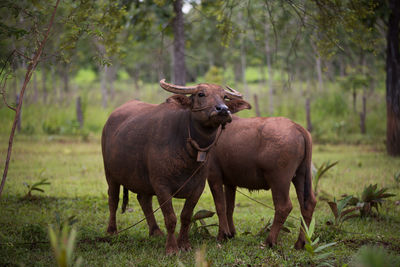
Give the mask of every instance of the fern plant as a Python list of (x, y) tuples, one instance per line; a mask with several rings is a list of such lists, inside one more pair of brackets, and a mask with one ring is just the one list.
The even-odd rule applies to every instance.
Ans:
[(393, 175), (393, 179), (395, 183), (397, 188), (399, 188), (400, 186), (400, 171), (398, 172)]
[[(387, 193), (388, 188), (386, 188), (378, 189), (377, 184), (373, 185), (371, 184), (367, 187), (365, 187), (363, 191), (361, 196), (361, 200), (360, 200), (356, 198), (354, 199), (358, 202), (357, 203), (356, 205), (360, 207), (360, 212), (362, 217), (371, 216), (372, 216), (372, 208), (376, 209), (377, 213), (379, 213), (379, 206), (382, 206), (382, 204), (385, 198), (387, 198), (395, 196), (395, 194)], [(353, 203), (355, 202), (354, 200)]]
[(331, 161), (326, 161), (328, 162), (324, 162), (318, 167), (319, 168), (313, 169), (313, 183), (314, 193), (317, 197), (318, 193), (318, 187), (320, 179), (333, 167), (338, 164), (338, 161), (336, 161), (332, 163), (329, 162)]
[(28, 190), (25, 196), (23, 197), (26, 199), (32, 199), (33, 197), (32, 192), (35, 191), (36, 191), (44, 193), (45, 192), (41, 187), (45, 185), (50, 185), (51, 183), (46, 181), (49, 179), (44, 178), (46, 179), (43, 179), (38, 182), (32, 184), (32, 185), (25, 182), (23, 183), (25, 187), (27, 187)]
[(78, 267), (82, 265), (82, 258), (79, 256), (75, 262), (73, 258), (74, 247), (75, 249), (76, 236), (77, 232), (73, 227), (71, 230), (67, 223), (64, 223), (61, 228), (57, 227), (53, 228), (53, 226), (49, 225), (49, 236), (51, 245), (58, 267), (71, 267), (73, 266)]
[(349, 207), (350, 203), (354, 198), (353, 196), (348, 196), (340, 200), (339, 200), (334, 199), (333, 201), (328, 201), (328, 204), (334, 216), (334, 219), (328, 221), (328, 225), (332, 225), (337, 228), (340, 228), (344, 222), (345, 221), (351, 218), (358, 217), (359, 215), (354, 213), (361, 208), (359, 207)]
[(305, 250), (307, 254), (312, 265), (317, 266), (333, 266), (331, 262), (328, 258), (333, 252), (325, 252), (327, 248), (332, 246), (336, 244), (336, 242), (334, 242), (322, 245), (318, 244), (319, 242), (319, 237), (313, 239), (314, 232), (315, 228), (315, 220), (313, 217), (308, 228), (302, 216), (301, 218), (302, 222), (302, 229), (305, 235)]

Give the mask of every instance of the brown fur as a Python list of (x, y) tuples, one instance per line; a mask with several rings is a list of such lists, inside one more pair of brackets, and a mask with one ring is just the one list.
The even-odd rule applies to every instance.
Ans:
[[(247, 188), (251, 190), (266, 189), (271, 189), (275, 208), (275, 214), (271, 230), (267, 238), (266, 243), (271, 246), (276, 244), (278, 234), (292, 208), (292, 204), (289, 198), (290, 182), (294, 182), (302, 214), (307, 224), (310, 223), (316, 202), (311, 186), (311, 136), (304, 128), (288, 119), (280, 117), (265, 118), (261, 117), (251, 118), (239, 118), (235, 117), (231, 124), (227, 125), (217, 144), (210, 162), (210, 172), (208, 178), (209, 185), (213, 195), (219, 220), (219, 231), (218, 236), (219, 240), (236, 235), (233, 220), (233, 214), (235, 203), (235, 192), (237, 186)], [(297, 249), (304, 247), (304, 234), (301, 230), (295, 246)], [(224, 196), (223, 184), (226, 191)]]
[[(187, 141), (189, 127), (191, 132), (191, 137), (202, 147), (206, 147), (214, 141), (218, 127), (231, 121), (231, 116), (224, 102), (225, 92), (220, 86), (208, 84), (200, 84), (196, 93), (188, 97), (181, 95), (175, 95), (169, 98), (166, 102), (159, 105), (150, 104), (137, 101), (131, 101), (116, 109), (110, 116), (104, 127), (102, 137), (102, 148), (105, 171), (108, 187), (110, 217), (107, 232), (112, 234), (117, 232), (116, 219), (116, 212), (119, 200), (119, 192), (121, 184), (126, 189), (135, 193), (146, 217), (150, 235), (163, 235), (155, 220), (152, 207), (152, 196), (156, 194), (159, 204), (165, 203), (162, 207), (167, 233), (166, 250), (167, 254), (176, 253), (178, 249), (186, 250), (190, 249), (188, 231), (193, 210), (203, 190), (208, 169), (204, 167), (183, 187), (175, 197), (187, 199), (181, 214), (181, 229), (177, 240), (174, 234), (177, 220), (173, 209), (171, 197), (178, 189), (193, 173), (201, 165), (196, 160), (197, 152)], [(232, 100), (232, 104), (241, 102), (244, 109), (247, 104), (244, 100)], [(124, 190), (126, 194), (124, 198), (123, 211), (126, 207), (128, 190)], [(192, 111), (192, 109), (201, 109), (201, 111)]]

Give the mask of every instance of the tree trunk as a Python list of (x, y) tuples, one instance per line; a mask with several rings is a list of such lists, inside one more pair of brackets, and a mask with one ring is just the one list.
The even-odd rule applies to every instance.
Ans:
[(312, 132), (313, 128), (311, 120), (311, 116), (310, 103), (311, 102), (310, 97), (311, 96), (307, 95), (305, 104), (306, 112), (307, 129), (310, 132)]
[(79, 97), (81, 96), (77, 97), (76, 102), (76, 110), (77, 120), (79, 123), (80, 129), (84, 128), (83, 127), (83, 123), (84, 123), (83, 119), (83, 115), (81, 101), (81, 97)]
[(64, 92), (67, 94), (69, 91), (69, 70), (68, 65), (65, 64), (63, 70), (64, 68), (63, 73), (63, 78), (64, 88)]
[(269, 25), (266, 21), (265, 24), (265, 28), (264, 26), (265, 36), (265, 49), (267, 65), (268, 81), (268, 89), (269, 109), (269, 115), (272, 116), (274, 112), (274, 93), (272, 80), (272, 76), (271, 55), (271, 51), (269, 43)]
[(107, 108), (108, 97), (107, 86), (107, 70), (108, 66), (106, 65), (104, 65), (103, 70), (100, 75), (101, 75), (101, 83), (102, 101), (102, 106), (104, 109)]
[(174, 11), (175, 13), (175, 17), (173, 21), (174, 43), (174, 83), (178, 85), (186, 85), (186, 77), (185, 56), (185, 52), (184, 29), (184, 24), (182, 8), (183, 2), (182, 0), (175, 0), (173, 4)]
[(366, 134), (366, 102), (367, 98), (366, 93), (367, 95), (366, 88), (364, 88), (362, 98), (362, 111), (360, 113), (360, 129), (362, 134)]
[(353, 112), (356, 113), (357, 113), (356, 103), (357, 101), (357, 92), (355, 87), (353, 86), (352, 98), (353, 100)]
[[(17, 127), (17, 131), (20, 132), (21, 130), (21, 121), (22, 107), (17, 117), (17, 123), (16, 121)], [(18, 93), (16, 96), (16, 106), (18, 106), (20, 101), (20, 96)]]
[(391, 10), (389, 18), (387, 37), (386, 71), (386, 93), (387, 115), (387, 151), (389, 155), (396, 156), (400, 156), (400, 50), (399, 46), (400, 20), (400, 0), (389, 0), (389, 10)]

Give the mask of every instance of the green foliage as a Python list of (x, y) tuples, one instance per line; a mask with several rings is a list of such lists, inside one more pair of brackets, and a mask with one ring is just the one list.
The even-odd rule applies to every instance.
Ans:
[(360, 208), (358, 207), (349, 207), (350, 203), (350, 202), (353, 198), (353, 196), (348, 196), (340, 200), (333, 199), (335, 200), (332, 201), (328, 201), (328, 204), (333, 214), (334, 218), (333, 220), (328, 220), (328, 224), (340, 229), (343, 223), (347, 220), (358, 216), (359, 215), (354, 213)]
[(385, 188), (378, 189), (378, 188), (377, 184), (374, 185), (370, 184), (369, 186), (365, 187), (361, 195), (361, 198), (353, 198), (351, 202), (353, 205), (357, 205), (360, 209), (360, 213), (362, 217), (368, 217), (373, 215), (372, 208), (376, 209), (377, 213), (379, 213), (379, 206), (381, 206), (385, 199), (391, 197), (395, 196), (395, 194), (387, 193), (388, 188), (383, 187)]
[(58, 227), (54, 228), (50, 224), (48, 229), (50, 242), (57, 264), (57, 266), (62, 267), (68, 267), (73, 266), (78, 267), (82, 265), (82, 258), (80, 257), (74, 262), (74, 252), (77, 232), (74, 228), (70, 228), (67, 224), (63, 224), (60, 230)]
[(400, 171), (396, 172), (398, 173), (393, 174), (393, 179), (396, 185), (396, 187), (400, 187)]
[(313, 182), (314, 194), (317, 195), (318, 195), (318, 187), (320, 179), (333, 167), (338, 164), (338, 161), (336, 161), (332, 163), (329, 162), (331, 161), (325, 161), (327, 162), (323, 162), (318, 168), (314, 169), (312, 169)]
[[(24, 186), (27, 187), (28, 190), (26, 194), (23, 198), (29, 200), (34, 198), (32, 194), (33, 191), (37, 191), (43, 193), (45, 192), (41, 187), (45, 185), (50, 185), (51, 183), (46, 181), (49, 179), (45, 178), (43, 179), (42, 179), (38, 182), (32, 183), (34, 184), (29, 184), (26, 182), (23, 183)], [(39, 180), (42, 176), (45, 170), (46, 169), (42, 169), (39, 174), (38, 176)]]
[(315, 228), (315, 218), (312, 219), (308, 228), (303, 217), (301, 217), (302, 225), (302, 229), (304, 232), (306, 241), (305, 246), (305, 250), (311, 263), (316, 266), (333, 266), (331, 262), (328, 258), (332, 255), (332, 252), (324, 252), (328, 247), (335, 246), (336, 242), (325, 244), (323, 245), (319, 244), (319, 237), (313, 239), (314, 232)]
[(400, 266), (400, 256), (393, 253), (382, 247), (376, 246), (362, 246), (358, 251), (353, 260), (354, 266), (373, 267), (380, 267), (384, 266), (387, 267), (391, 267)]
[(222, 69), (219, 68), (215, 66), (211, 66), (207, 73), (205, 75), (205, 81), (208, 83), (221, 84), (219, 85), (223, 84), (223, 74)]

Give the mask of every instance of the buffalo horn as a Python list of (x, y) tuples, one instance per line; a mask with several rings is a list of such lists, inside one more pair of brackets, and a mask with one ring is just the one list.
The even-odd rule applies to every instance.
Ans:
[(167, 83), (163, 78), (160, 82), (160, 86), (167, 91), (178, 94), (193, 94), (197, 92), (197, 86), (188, 86), (190, 87), (185, 86), (181, 86)]
[(233, 98), (238, 98), (242, 99), (243, 97), (243, 95), (239, 92), (232, 88), (228, 86), (226, 86), (229, 91), (225, 90), (228, 95)]

